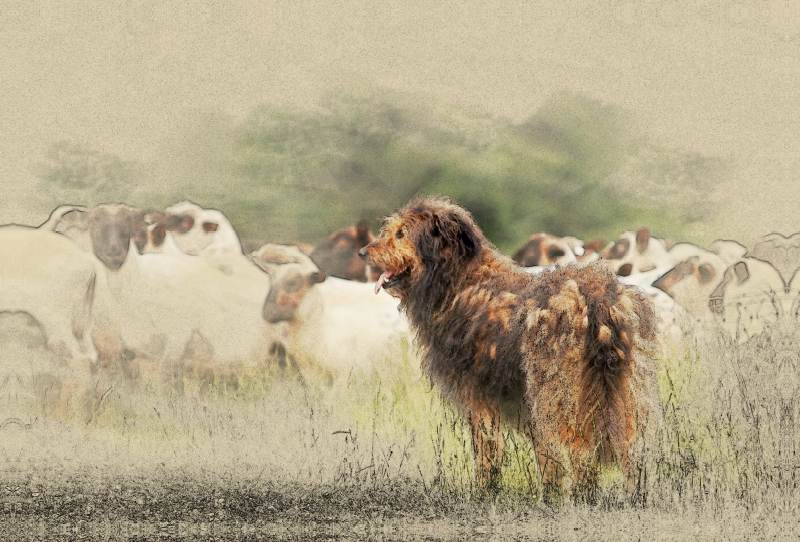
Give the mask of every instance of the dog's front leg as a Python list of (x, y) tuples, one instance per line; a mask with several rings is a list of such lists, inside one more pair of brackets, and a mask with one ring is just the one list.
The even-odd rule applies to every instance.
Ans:
[(487, 405), (473, 405), (468, 412), (468, 417), (471, 429), (473, 448), (475, 459), (476, 480), (479, 488), (485, 492), (493, 492), (497, 490), (499, 485), (504, 447), (504, 443), (502, 431), (502, 416), (498, 410)]

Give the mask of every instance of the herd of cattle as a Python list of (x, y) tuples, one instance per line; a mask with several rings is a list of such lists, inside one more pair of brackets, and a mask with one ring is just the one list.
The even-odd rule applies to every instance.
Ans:
[[(299, 371), (321, 370), (336, 378), (354, 369), (369, 371), (376, 361), (396, 358), (411, 340), (408, 324), (397, 308), (397, 301), (383, 291), (373, 292), (378, 271), (367, 267), (356, 253), (373, 238), (365, 221), (334, 234), (317, 246), (242, 243), (225, 214), (183, 200), (161, 211), (111, 203), (94, 207), (61, 206), (39, 227), (8, 225), (0, 227), (0, 342), (18, 347), (15, 352), (45, 351), (72, 371), (83, 372), (142, 357), (164, 367), (195, 363), (222, 367), (234, 364), (256, 365), (269, 356), (296, 364)], [(773, 233), (748, 249), (735, 241), (716, 241), (706, 248), (687, 243), (672, 244), (643, 230), (626, 232), (607, 246), (544, 234), (534, 235), (512, 258), (533, 274), (551, 266), (604, 261), (626, 283), (637, 285), (654, 298), (662, 318), (663, 333), (679, 336), (689, 327), (697, 332), (714, 328), (736, 345), (788, 323), (793, 330), (800, 306), (800, 233), (789, 238)]]

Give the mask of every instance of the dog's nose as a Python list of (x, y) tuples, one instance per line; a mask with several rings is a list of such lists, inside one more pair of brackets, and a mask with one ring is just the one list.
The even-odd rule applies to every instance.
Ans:
[(367, 253), (366, 248), (361, 248), (358, 252), (359, 257), (363, 260), (364, 259), (366, 259)]

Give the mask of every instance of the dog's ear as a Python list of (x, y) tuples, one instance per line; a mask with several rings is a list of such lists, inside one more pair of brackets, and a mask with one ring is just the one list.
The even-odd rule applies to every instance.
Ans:
[(428, 231), (417, 239), (417, 247), (423, 260), (437, 265), (449, 260), (459, 263), (465, 263), (480, 256), (482, 248), (481, 240), (479, 235), (471, 221), (457, 213), (449, 210), (432, 212), (429, 218)]
[(457, 232), (457, 249), (461, 256), (465, 260), (471, 260), (480, 256), (482, 248), (482, 244), (475, 227), (473, 223), (458, 215), (453, 216), (455, 228)]

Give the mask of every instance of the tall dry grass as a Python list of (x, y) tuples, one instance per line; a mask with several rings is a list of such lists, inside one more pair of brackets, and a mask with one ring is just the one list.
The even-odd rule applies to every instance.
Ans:
[[(531, 449), (525, 438), (511, 428), (505, 428), (506, 450), (500, 493), (486, 500), (473, 485), (473, 461), (468, 428), (460, 415), (420, 373), (414, 350), (408, 345), (401, 359), (377, 360), (371, 374), (353, 372), (331, 383), (327, 375), (301, 375), (266, 358), (261, 366), (216, 369), (189, 367), (168, 378), (169, 371), (136, 361), (99, 371), (88, 385), (63, 400), (64, 376), (39, 374), (35, 379), (4, 361), (3, 423), (0, 427), (1, 476), (15, 484), (28, 503), (63, 500), (69, 487), (100, 488), (116, 499), (125, 494), (136, 503), (167, 503), (178, 488), (192, 488), (193, 494), (253, 495), (254, 514), (281, 514), (287, 510), (284, 500), (312, 494), (333, 505), (326, 513), (332, 517), (357, 504), (348, 495), (370, 495), (366, 502), (381, 514), (396, 506), (429, 517), (458, 513), (473, 505), (484, 513), (501, 510), (519, 519), (532, 510), (554, 519), (578, 508), (588, 514), (637, 509), (639, 514), (675, 514), (679, 517), (736, 518), (744, 525), (774, 517), (790, 517), (796, 510), (797, 378), (793, 344), (788, 336), (772, 333), (738, 346), (715, 337), (702, 346), (671, 345), (659, 358), (659, 379), (663, 416), (648, 464), (647, 499), (632, 505), (622, 492), (619, 468), (604, 470), (591, 507), (557, 494), (544, 494)], [(205, 503), (214, 510), (213, 498)]]

